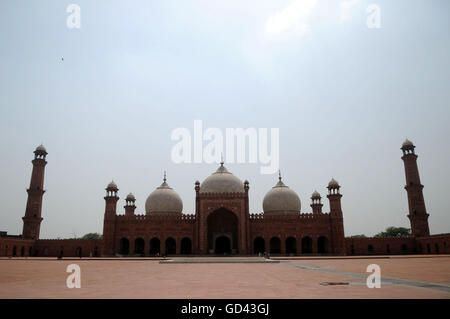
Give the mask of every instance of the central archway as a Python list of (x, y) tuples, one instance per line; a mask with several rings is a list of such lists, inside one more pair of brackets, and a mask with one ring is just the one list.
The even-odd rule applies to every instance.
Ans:
[(230, 254), (231, 252), (231, 242), (229, 237), (222, 235), (220, 236), (218, 236), (215, 240), (215, 253), (218, 254)]
[(208, 253), (215, 253), (219, 254), (230, 253), (238, 253), (238, 218), (234, 213), (224, 208), (220, 208), (209, 215), (207, 221)]

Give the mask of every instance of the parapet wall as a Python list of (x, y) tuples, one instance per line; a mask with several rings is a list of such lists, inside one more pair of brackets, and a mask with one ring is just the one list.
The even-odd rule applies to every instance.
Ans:
[(450, 254), (450, 234), (437, 234), (425, 237), (397, 237), (381, 238), (375, 237), (361, 238), (359, 237), (355, 238), (349, 237), (345, 238), (346, 248), (347, 255), (378, 255), (401, 254)]
[(79, 257), (80, 255), (83, 257), (98, 257), (102, 255), (103, 244), (103, 240), (93, 240), (71, 239), (45, 239), (41, 240), (36, 240), (34, 248), (36, 256), (47, 257), (56, 257), (61, 255), (64, 257)]
[(166, 221), (173, 222), (181, 222), (194, 223), (197, 217), (193, 214), (153, 214), (149, 215), (143, 214), (135, 214), (130, 216), (124, 215), (116, 215), (116, 221), (121, 222), (139, 221), (140, 222), (162, 222)]
[(355, 238), (349, 237), (345, 239), (346, 251), (347, 255), (378, 255), (401, 254), (410, 254), (417, 253), (416, 240), (414, 237), (390, 237), (386, 238), (370, 237), (359, 237)]
[(275, 213), (271, 214), (267, 213), (253, 213), (249, 215), (250, 222), (265, 221), (263, 220), (276, 221), (284, 222), (286, 221), (290, 222), (294, 221), (317, 220), (329, 220), (330, 215), (327, 213), (314, 214), (312, 213)]
[(20, 237), (13, 236), (9, 237), (8, 235), (4, 237), (0, 237), (0, 256), (4, 257), (5, 256), (10, 256), (27, 257), (34, 255), (33, 247), (36, 240), (28, 239), (24, 239)]
[(418, 252), (424, 254), (450, 254), (450, 233), (445, 234), (438, 234), (425, 237), (418, 237), (417, 242)]

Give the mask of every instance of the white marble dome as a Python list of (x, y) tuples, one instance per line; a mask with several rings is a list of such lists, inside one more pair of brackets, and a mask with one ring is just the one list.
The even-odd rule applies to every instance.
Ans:
[(263, 209), (264, 213), (300, 213), (301, 205), (300, 199), (296, 192), (291, 189), (282, 182), (280, 176), (278, 182), (271, 190), (267, 192), (263, 200)]
[(145, 205), (146, 214), (162, 214), (160, 213), (180, 214), (182, 213), (183, 205), (181, 197), (167, 184), (165, 176), (163, 183), (150, 194), (146, 200)]
[(201, 183), (200, 188), (200, 193), (245, 193), (244, 186), (241, 180), (228, 171), (223, 165), (223, 161), (220, 167), (214, 173), (209, 176)]

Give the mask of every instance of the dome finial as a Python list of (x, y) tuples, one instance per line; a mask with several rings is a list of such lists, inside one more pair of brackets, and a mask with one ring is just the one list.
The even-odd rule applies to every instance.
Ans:
[(164, 171), (163, 179), (163, 183), (158, 187), (161, 188), (169, 188), (171, 187), (167, 184), (167, 180), (166, 171)]
[(274, 187), (287, 187), (282, 181), (281, 170), (278, 170), (278, 175), (279, 175), (278, 177), (279, 181), (277, 183)]
[(221, 152), (221, 162), (220, 163), (223, 168), (224, 163), (223, 152)]

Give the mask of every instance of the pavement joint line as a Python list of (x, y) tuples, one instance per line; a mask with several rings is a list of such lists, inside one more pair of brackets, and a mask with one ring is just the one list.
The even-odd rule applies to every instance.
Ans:
[[(450, 293), (450, 286), (441, 284), (434, 283), (430, 283), (414, 281), (400, 279), (387, 277), (381, 277), (381, 284), (398, 284), (426, 288), (434, 289), (444, 291)], [(339, 270), (314, 266), (303, 265), (297, 264), (287, 261), (282, 261), (284, 264), (295, 267), (307, 270), (318, 271), (323, 272), (336, 273), (365, 279), (370, 274), (364, 274)]]
[(257, 258), (252, 259), (238, 258), (221, 258), (223, 259), (215, 258), (203, 258), (191, 259), (188, 258), (184, 259), (174, 259), (160, 260), (159, 263), (162, 264), (178, 264), (211, 263), (260, 263), (265, 264), (280, 263), (280, 261), (276, 260)]

